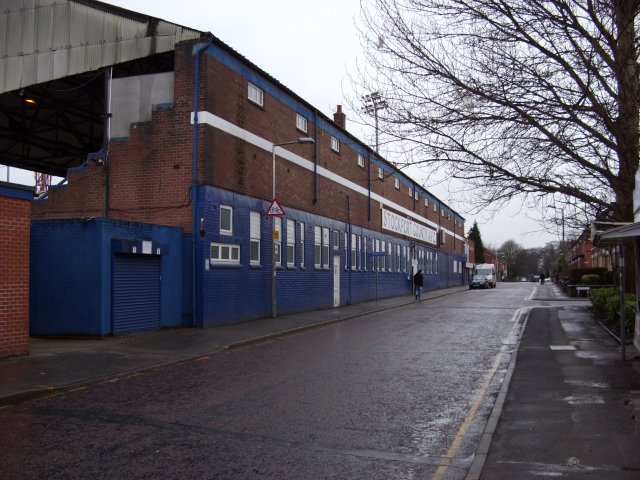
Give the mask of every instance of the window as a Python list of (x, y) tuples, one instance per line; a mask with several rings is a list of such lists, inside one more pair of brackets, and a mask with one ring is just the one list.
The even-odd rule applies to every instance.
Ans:
[(331, 149), (336, 152), (340, 152), (340, 143), (338, 139), (332, 136), (331, 139)]
[(428, 207), (429, 205), (428, 199), (425, 197), (424, 201), (425, 207)]
[(362, 247), (361, 251), (362, 257), (361, 261), (362, 269), (367, 272), (367, 241), (366, 237), (362, 237)]
[(287, 245), (286, 258), (288, 267), (295, 267), (295, 222), (292, 220), (287, 220)]
[(261, 232), (260, 230), (261, 216), (260, 212), (255, 212), (251, 211), (250, 214), (250, 264), (255, 265), (260, 265), (260, 252)]
[(401, 258), (401, 247), (402, 246), (398, 245), (396, 247), (396, 271), (399, 272), (401, 271), (401, 267), (402, 263)]
[[(373, 270), (375, 271), (379, 271), (380, 269), (380, 257), (376, 255), (372, 257), (374, 258), (373, 266)], [(377, 254), (380, 251), (379, 246), (379, 241), (380, 240), (376, 239), (373, 243), (372, 247), (374, 247), (374, 252), (372, 252)]]
[(264, 91), (251, 83), (248, 83), (248, 96), (249, 100), (255, 103), (260, 106), (264, 105)]
[(305, 243), (304, 228), (305, 224), (301, 222), (299, 223), (300, 231), (300, 264), (301, 268), (304, 268), (305, 264)]
[[(407, 258), (407, 246), (403, 246), (402, 249), (402, 254), (404, 259), (406, 260)], [(408, 272), (407, 271), (407, 261), (404, 261), (402, 262), (403, 266), (402, 268), (404, 273)]]
[[(339, 250), (339, 243), (340, 233), (338, 230), (334, 230), (333, 233), (333, 248), (334, 252), (338, 252)], [(346, 245), (346, 240), (345, 243)]]
[(329, 240), (330, 234), (329, 228), (322, 228), (322, 265), (323, 269), (329, 269)]
[(233, 231), (233, 207), (226, 205), (220, 205), (220, 234), (232, 235)]
[(437, 213), (437, 206), (434, 202), (433, 207), (433, 211)]
[(215, 264), (240, 265), (240, 246), (232, 244), (211, 243), (210, 254), (211, 263)]
[(309, 132), (308, 131), (308, 123), (307, 119), (303, 116), (299, 114), (296, 114), (296, 128), (301, 131), (305, 133)]
[(381, 241), (381, 251), (383, 254), (380, 258), (381, 262), (380, 269), (382, 272), (386, 271), (386, 260), (387, 252), (386, 243), (385, 241)]
[(413, 197), (413, 188), (411, 187), (409, 187), (408, 192), (409, 197)]
[(414, 199), (417, 201), (419, 199), (419, 195), (417, 190), (418, 189), (414, 190)]
[(282, 217), (273, 217), (273, 228), (277, 234), (275, 235), (273, 240), (274, 244), (274, 256), (276, 263), (276, 267), (280, 267), (282, 264), (281, 246), (282, 236)]
[(363, 168), (365, 167), (365, 160), (363, 155), (359, 154), (357, 156), (357, 162), (358, 166), (359, 166)]
[(384, 178), (384, 170), (382, 168), (378, 168), (378, 178), (381, 180), (385, 179)]
[(395, 188), (399, 190), (400, 188), (400, 182), (398, 178), (395, 178), (394, 183), (395, 181)]
[(321, 227), (317, 226), (314, 229), (314, 262), (315, 268), (321, 268), (322, 264), (321, 256), (322, 234)]
[(357, 235), (352, 233), (351, 238), (351, 268), (352, 270), (356, 270), (357, 264)]

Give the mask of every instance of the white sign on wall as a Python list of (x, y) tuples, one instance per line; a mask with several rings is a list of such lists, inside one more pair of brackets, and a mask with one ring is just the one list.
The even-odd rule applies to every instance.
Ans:
[(382, 228), (393, 232), (411, 237), (421, 241), (437, 245), (437, 231), (424, 225), (418, 223), (408, 218), (404, 217), (383, 208), (382, 213)]

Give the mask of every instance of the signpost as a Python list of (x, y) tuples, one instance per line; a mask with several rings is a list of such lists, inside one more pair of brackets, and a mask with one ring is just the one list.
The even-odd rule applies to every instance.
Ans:
[(276, 318), (276, 255), (278, 246), (279, 234), (275, 227), (275, 217), (281, 217), (285, 215), (284, 210), (275, 197), (274, 197), (266, 212), (266, 216), (271, 217), (272, 225), (272, 246), (273, 244), (272, 252), (272, 317)]

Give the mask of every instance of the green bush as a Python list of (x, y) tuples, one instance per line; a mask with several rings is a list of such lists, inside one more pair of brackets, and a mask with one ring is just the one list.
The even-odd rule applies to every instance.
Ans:
[(596, 274), (584, 274), (580, 279), (580, 283), (588, 285), (592, 285), (600, 283), (600, 276)]
[(590, 291), (590, 298), (592, 303), (593, 309), (595, 313), (603, 314), (607, 312), (607, 307), (608, 299), (614, 295), (618, 295), (617, 291), (610, 287), (604, 288), (594, 289)]
[[(620, 308), (620, 296), (616, 291), (612, 296), (608, 297), (606, 304), (607, 319), (612, 320), (619, 318)], [(625, 317), (627, 322), (635, 320), (635, 305), (636, 299), (634, 294), (625, 294)]]

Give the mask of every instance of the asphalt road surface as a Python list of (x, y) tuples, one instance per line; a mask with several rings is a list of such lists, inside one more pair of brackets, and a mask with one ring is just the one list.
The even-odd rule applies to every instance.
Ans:
[(0, 410), (0, 479), (144, 479), (167, 478), (196, 479), (464, 479), (509, 360), (520, 326), (520, 311), (535, 284), (500, 284), (496, 289), (466, 291), (224, 353), (94, 385)]

